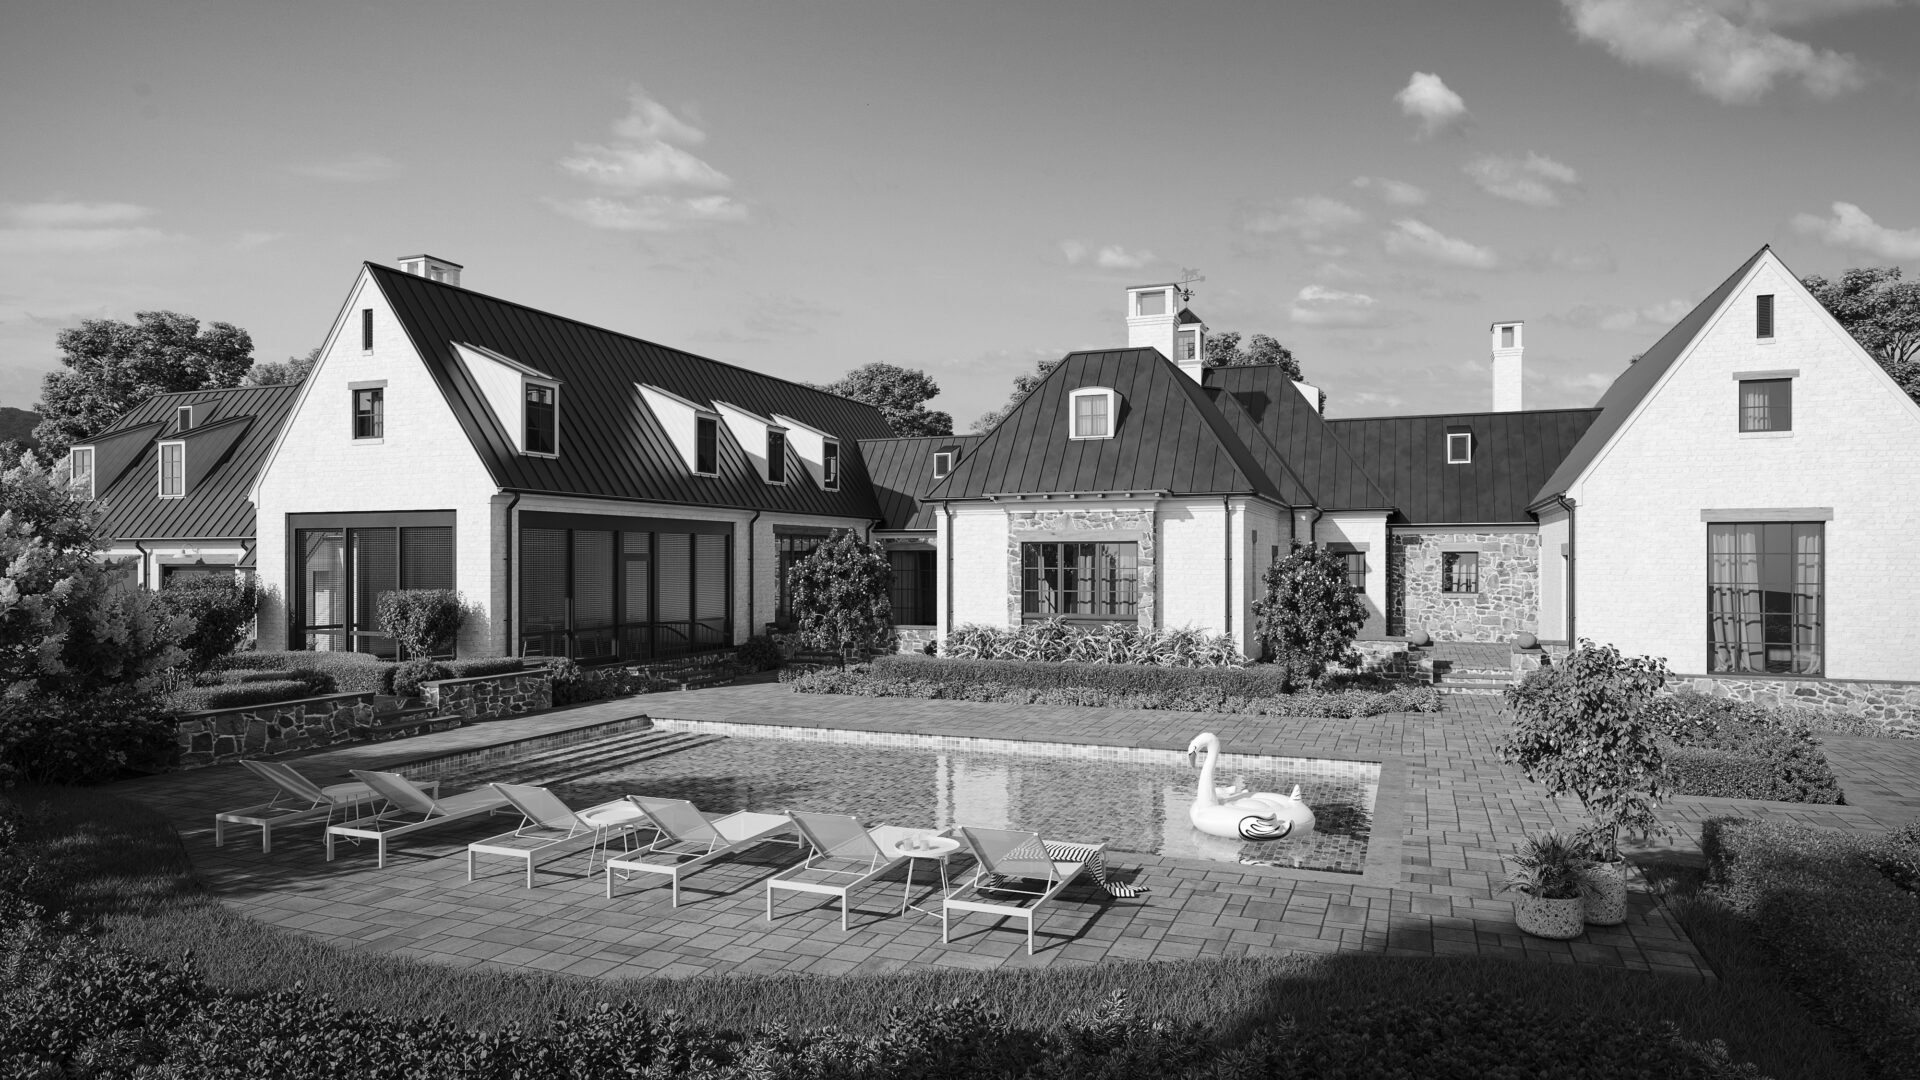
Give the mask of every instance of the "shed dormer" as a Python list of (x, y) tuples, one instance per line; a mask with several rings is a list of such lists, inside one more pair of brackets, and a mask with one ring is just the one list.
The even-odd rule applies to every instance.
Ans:
[(837, 437), (790, 417), (775, 413), (771, 418), (777, 423), (785, 426), (788, 443), (799, 456), (816, 482), (823, 490), (834, 491), (839, 489), (841, 480), (840, 445)]
[(491, 349), (464, 343), (455, 343), (454, 348), (519, 454), (540, 457), (558, 457), (560, 444), (560, 381), (551, 375)]
[(765, 483), (784, 485), (787, 481), (787, 458), (788, 429), (785, 425), (724, 401), (715, 401), (714, 405), (719, 415), (756, 469)]
[(662, 388), (648, 384), (636, 384), (647, 405), (659, 422), (692, 474), (704, 476), (718, 476), (718, 428), (720, 424), (720, 413), (716, 410), (689, 400)]

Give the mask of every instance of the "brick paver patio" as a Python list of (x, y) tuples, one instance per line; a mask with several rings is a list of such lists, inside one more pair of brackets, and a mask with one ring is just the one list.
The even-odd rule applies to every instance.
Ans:
[[(1596, 964), (1711, 978), (1711, 973), (1669, 915), (1636, 882), (1629, 921), (1564, 944), (1525, 937), (1516, 930), (1501, 859), (1527, 831), (1578, 823), (1577, 805), (1551, 799), (1496, 760), (1493, 747), (1505, 724), (1497, 697), (1449, 697), (1444, 713), (1337, 720), (1202, 716), (1178, 713), (797, 695), (774, 683), (647, 696), (478, 725), (399, 742), (341, 748), (297, 759), (300, 768), (331, 783), (351, 767), (371, 767), (645, 713), (661, 718), (1182, 749), (1197, 731), (1214, 730), (1230, 752), (1381, 761), (1382, 771), (1369, 871), (1361, 877), (1115, 854), (1113, 862), (1151, 890), (1139, 899), (1109, 899), (1096, 889), (1074, 889), (1041, 920), (1041, 952), (1029, 958), (1020, 928), (972, 915), (945, 945), (934, 917), (896, 914), (904, 870), (857, 898), (852, 929), (841, 931), (837, 907), (785, 899), (776, 922), (765, 922), (763, 879), (799, 858), (791, 846), (767, 845), (689, 877), (680, 909), (669, 908), (666, 889), (632, 882), (608, 901), (601, 878), (587, 879), (584, 852), (545, 866), (533, 891), (507, 863), (467, 883), (464, 844), (507, 827), (498, 817), (397, 841), (386, 870), (375, 869), (370, 852), (350, 848), (332, 865), (324, 861), (317, 826), (285, 831), (268, 856), (244, 833), (213, 847), (211, 814), (260, 799), (256, 782), (235, 764), (124, 783), (116, 789), (169, 817), (209, 887), (237, 912), (355, 949), (391, 952), (445, 964), (556, 971), (601, 977), (797, 972), (881, 972), (921, 966), (984, 968), (1350, 950), (1409, 956), (1481, 955)], [(1778, 815), (1841, 828), (1885, 828), (1916, 816), (1920, 742), (1834, 738), (1829, 751), (1855, 805), (1826, 807), (1700, 799), (1678, 799), (1668, 808), (1685, 844), (1707, 817), (1730, 812)]]

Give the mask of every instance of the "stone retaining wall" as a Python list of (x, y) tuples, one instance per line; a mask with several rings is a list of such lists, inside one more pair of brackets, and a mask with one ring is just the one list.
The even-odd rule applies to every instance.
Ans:
[(181, 768), (195, 768), (252, 755), (266, 755), (328, 746), (351, 741), (357, 728), (372, 724), (374, 713), (372, 692), (342, 694), (186, 714), (177, 719), (175, 728)]
[[(1507, 642), (1517, 633), (1538, 631), (1539, 537), (1536, 531), (1473, 531), (1397, 532), (1390, 537), (1387, 564), (1389, 578), (1387, 624), (1388, 634), (1400, 635), (1423, 629), (1436, 641)], [(1473, 593), (1441, 592), (1443, 552), (1471, 551), (1478, 552), (1478, 591)]]
[(937, 641), (937, 626), (895, 626), (894, 630), (895, 638), (895, 652), (903, 654), (924, 654), (928, 645)]
[(422, 683), (423, 698), (435, 715), (459, 716), (466, 720), (500, 718), (551, 708), (553, 704), (552, 677), (548, 670), (540, 668), (515, 672), (455, 679), (435, 680)]
[(1353, 643), (1354, 650), (1359, 654), (1361, 661), (1357, 669), (1336, 665), (1329, 670), (1347, 672), (1360, 672), (1382, 675), (1391, 678), (1407, 676), (1415, 669), (1408, 644), (1403, 641), (1371, 640), (1358, 640)]
[(1920, 736), (1920, 682), (1869, 681), (1739, 676), (1678, 675), (1668, 680), (1668, 689), (1689, 690), (1710, 696), (1723, 697), (1770, 706), (1836, 709), (1862, 716), (1885, 731)]

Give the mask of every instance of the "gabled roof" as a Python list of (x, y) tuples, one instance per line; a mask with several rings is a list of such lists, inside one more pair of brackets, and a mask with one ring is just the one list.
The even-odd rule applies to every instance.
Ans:
[[(1070, 353), (928, 496), (930, 500), (983, 498), (1004, 493), (1163, 491), (1173, 494), (1251, 494), (1289, 502), (1252, 452), (1240, 439), (1200, 386), (1152, 348)], [(1119, 392), (1122, 401), (1113, 438), (1069, 440), (1067, 430), (1070, 392), (1083, 387), (1109, 387)]]
[(1599, 415), (1528, 502), (1536, 507), (1566, 492), (1607, 445), (1647, 395), (1768, 251), (1764, 245), (1615, 379), (1598, 403)]
[(859, 451), (865, 462), (882, 520), (881, 530), (931, 530), (935, 528), (933, 511), (921, 501), (939, 483), (933, 474), (933, 455), (944, 450), (954, 451), (956, 465), (975, 449), (985, 437), (981, 435), (952, 435), (860, 440)]
[[(1327, 420), (1327, 424), (1351, 454), (1388, 495), (1399, 513), (1389, 520), (1408, 524), (1526, 522), (1533, 493), (1589, 428), (1600, 410), (1582, 409), (1444, 414)], [(1448, 464), (1446, 435), (1461, 430), (1473, 436), (1469, 463)]]
[[(96, 445), (96, 500), (107, 507), (98, 534), (112, 540), (253, 538), (256, 516), (248, 494), (297, 398), (299, 384), (160, 394), (128, 411), (86, 445)], [(186, 493), (182, 498), (160, 499), (157, 484), (158, 443), (184, 441)], [(206, 406), (196, 409), (196, 427), (178, 434), (172, 425), (176, 409), (183, 405)]]
[[(849, 443), (892, 435), (876, 408), (799, 384), (667, 347), (370, 262), (365, 268), (388, 301), (485, 466), (502, 489), (872, 519), (879, 516), (859, 455), (843, 454), (840, 490), (827, 492), (801, 472), (782, 485), (767, 484), (724, 424), (719, 438), (720, 476), (692, 476), (657, 418), (644, 403), (637, 384), (651, 384), (706, 407), (718, 399), (763, 416), (786, 414)], [(521, 456), (455, 349), (456, 342), (487, 350), (560, 381), (560, 455), (555, 458)]]
[(1390, 509), (1396, 505), (1342, 443), (1318, 411), (1316, 402), (1309, 402), (1282, 366), (1267, 364), (1209, 368), (1206, 373), (1208, 385), (1226, 391), (1242, 407), (1324, 510)]

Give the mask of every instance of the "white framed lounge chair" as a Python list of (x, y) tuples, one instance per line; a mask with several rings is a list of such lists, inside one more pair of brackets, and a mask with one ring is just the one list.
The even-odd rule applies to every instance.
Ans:
[(588, 875), (593, 875), (595, 863), (608, 842), (615, 837), (628, 837), (639, 828), (648, 827), (646, 814), (623, 797), (576, 812), (545, 787), (496, 783), (491, 785), (523, 816), (522, 824), (512, 831), (469, 844), (467, 851), (468, 881), (475, 880), (475, 855), (484, 854), (524, 859), (527, 888), (533, 888), (536, 862), (589, 848)]
[(326, 861), (334, 860), (336, 838), (369, 839), (376, 841), (378, 867), (384, 867), (389, 839), (510, 808), (507, 798), (490, 786), (443, 797), (428, 792), (398, 773), (352, 770), (353, 774), (386, 802), (376, 814), (327, 828), (326, 837)]
[(942, 942), (949, 941), (949, 916), (953, 913), (977, 912), (1027, 921), (1028, 954), (1034, 953), (1035, 925), (1041, 910), (1082, 873), (1086, 863), (1053, 859), (1038, 833), (1010, 830), (962, 827), (960, 831), (977, 861), (974, 877), (942, 903)]
[(628, 796), (631, 802), (645, 812), (660, 834), (652, 844), (606, 862), (607, 896), (613, 897), (615, 872), (620, 872), (623, 880), (635, 872), (666, 875), (672, 880), (672, 906), (677, 907), (681, 877), (715, 860), (793, 830), (794, 824), (787, 815), (742, 811), (725, 815), (705, 813), (686, 800)]
[(277, 792), (270, 802), (215, 814), (215, 846), (224, 846), (224, 834), (227, 824), (260, 827), (263, 853), (270, 853), (273, 828), (322, 820), (331, 825), (335, 811), (350, 812), (353, 807), (370, 802), (376, 797), (367, 785), (359, 781), (323, 786), (316, 784), (288, 764), (242, 759), (240, 764), (273, 786)]
[(868, 828), (852, 815), (790, 811), (788, 815), (810, 850), (802, 864), (779, 873), (766, 882), (767, 921), (772, 921), (775, 891), (787, 891), (839, 897), (842, 914), (842, 929), (848, 929), (850, 895), (908, 858), (896, 852), (895, 844), (917, 835), (932, 835), (932, 830), (887, 826)]

